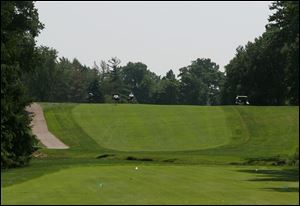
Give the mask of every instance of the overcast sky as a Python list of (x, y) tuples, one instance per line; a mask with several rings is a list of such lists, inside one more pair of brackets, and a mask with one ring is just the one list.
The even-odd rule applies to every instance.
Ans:
[(161, 76), (171, 69), (177, 74), (179, 68), (189, 65), (191, 61), (197, 58), (210, 58), (219, 65), (221, 70), (234, 56), (236, 48), (240, 45), (245, 45), (248, 41), (252, 41), (264, 32), (268, 17), (271, 13), (269, 9), (270, 1), (244, 2), (177, 2), (86, 2), (49, 2), (39, 1), (35, 3), (39, 13), (40, 21), (46, 25), (37, 39), (37, 44), (55, 48), (59, 53), (59, 57), (63, 56), (72, 59), (76, 57), (83, 65), (92, 66), (95, 60), (99, 64), (100, 60), (107, 60), (111, 57), (117, 56), (122, 61), (121, 65), (125, 65), (128, 61), (136, 62), (140, 61), (146, 64), (150, 70)]

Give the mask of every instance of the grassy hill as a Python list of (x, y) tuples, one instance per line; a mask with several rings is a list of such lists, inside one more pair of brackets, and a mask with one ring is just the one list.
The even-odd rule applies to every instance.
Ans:
[(130, 152), (160, 154), (166, 155), (170, 153), (183, 154), (222, 155), (239, 157), (243, 158), (254, 157), (288, 156), (294, 153), (299, 142), (299, 107), (291, 107), (219, 106), (212, 107), (206, 106), (172, 106), (150, 105), (117, 105), (105, 104), (101, 105), (93, 104), (44, 104), (45, 114), (50, 131), (74, 149), (83, 149), (100, 153), (104, 151), (119, 152)]
[[(64, 104), (42, 103), (49, 130), (71, 147), (67, 150), (55, 150), (41, 149), (44, 158), (34, 158), (30, 166), (1, 172), (1, 204), (145, 204), (299, 204), (299, 183), (298, 168), (291, 166), (273, 166), (274, 161), (287, 158), (294, 154), (299, 143), (299, 107), (213, 106), (178, 106), (111, 104)], [(244, 165), (250, 159), (264, 160), (252, 163), (255, 165)]]

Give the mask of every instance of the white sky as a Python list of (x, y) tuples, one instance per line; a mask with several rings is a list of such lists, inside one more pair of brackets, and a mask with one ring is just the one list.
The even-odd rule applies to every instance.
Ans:
[(112, 57), (116, 56), (122, 61), (121, 66), (130, 61), (135, 62), (140, 61), (146, 64), (150, 70), (159, 75), (164, 75), (170, 68), (178, 75), (178, 69), (189, 64), (197, 58), (210, 58), (219, 65), (221, 70), (234, 56), (236, 48), (240, 45), (245, 45), (248, 41), (252, 41), (264, 32), (268, 17), (272, 13), (269, 9), (270, 1), (240, 2), (186, 2), (169, 2), (106, 2), (102, 1), (98, 2), (51, 2), (39, 1), (35, 3), (39, 13), (40, 21), (46, 25), (37, 39), (37, 44), (55, 48), (59, 53), (59, 57), (63, 56), (72, 59), (76, 57), (83, 65), (92, 66), (95, 60), (99, 65), (100, 60), (107, 60)]

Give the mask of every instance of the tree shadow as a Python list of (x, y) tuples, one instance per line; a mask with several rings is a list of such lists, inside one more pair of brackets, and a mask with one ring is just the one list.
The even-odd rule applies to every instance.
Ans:
[(296, 167), (295, 169), (286, 169), (278, 170), (266, 169), (260, 170), (262, 169), (244, 170), (238, 170), (239, 172), (243, 172), (257, 174), (257, 177), (249, 180), (250, 181), (283, 181), (294, 182), (299, 181), (299, 171)]
[(279, 192), (299, 192), (299, 188), (295, 187), (285, 187), (281, 188), (262, 188), (266, 190), (271, 190)]
[[(292, 169), (281, 169), (276, 170), (270, 169), (255, 169), (251, 170), (247, 169), (239, 170), (237, 171), (242, 172), (256, 174), (256, 177), (248, 180), (249, 181), (265, 181), (284, 182), (298, 182), (299, 180), (299, 168), (294, 168)], [(271, 188), (273, 187), (267, 188), (262, 188), (266, 190), (271, 190), (279, 192), (299, 192), (299, 188), (295, 187), (291, 187), (283, 186), (285, 187)]]

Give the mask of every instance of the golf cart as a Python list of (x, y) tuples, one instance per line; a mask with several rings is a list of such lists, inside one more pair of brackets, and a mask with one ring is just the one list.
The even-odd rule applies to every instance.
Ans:
[(240, 96), (238, 95), (235, 100), (235, 104), (240, 105), (249, 105), (250, 104), (248, 100), (248, 96)]
[(88, 101), (91, 103), (93, 100), (94, 94), (92, 93), (88, 93)]
[(134, 103), (134, 96), (132, 92), (131, 92), (128, 97), (127, 99), (129, 101), (127, 102)]
[(118, 103), (120, 100), (120, 96), (118, 94), (114, 94), (113, 97), (113, 101), (114, 99), (115, 103)]

